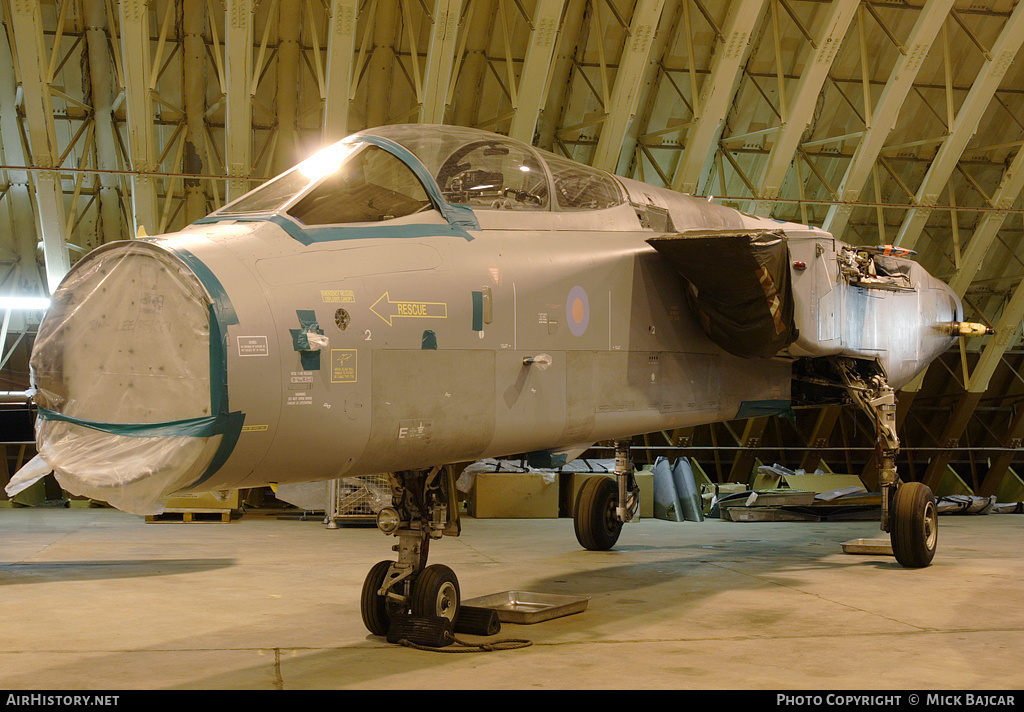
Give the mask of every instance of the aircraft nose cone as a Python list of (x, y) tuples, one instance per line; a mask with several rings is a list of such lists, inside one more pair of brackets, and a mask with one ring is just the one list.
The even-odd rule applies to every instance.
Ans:
[(962, 303), (955, 291), (942, 281), (928, 275), (922, 287), (922, 295), (920, 303), (920, 327), (919, 370), (953, 345), (957, 337), (956, 326), (963, 317)]
[(209, 299), (191, 271), (168, 252), (146, 242), (122, 242), (106, 245), (82, 259), (60, 285), (39, 330), (31, 359), (38, 408), (37, 437), (40, 457), (51, 466), (64, 489), (138, 513), (153, 513), (161, 508), (157, 499), (198, 479), (212, 458), (220, 438), (212, 424)]

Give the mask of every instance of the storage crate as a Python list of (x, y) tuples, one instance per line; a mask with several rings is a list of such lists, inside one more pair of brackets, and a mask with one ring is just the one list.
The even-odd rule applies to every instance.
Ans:
[(328, 484), (328, 508), (325, 516), (329, 524), (347, 520), (373, 520), (380, 509), (392, 504), (391, 486), (386, 474), (377, 474), (355, 477), (350, 477), (331, 480)]

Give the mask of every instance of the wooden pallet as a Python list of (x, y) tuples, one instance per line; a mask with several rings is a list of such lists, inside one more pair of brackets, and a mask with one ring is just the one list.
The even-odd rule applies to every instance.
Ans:
[(185, 523), (198, 522), (219, 522), (226, 523), (231, 521), (232, 509), (168, 509), (157, 515), (148, 515), (145, 519), (147, 523), (168, 522), (181, 522)]

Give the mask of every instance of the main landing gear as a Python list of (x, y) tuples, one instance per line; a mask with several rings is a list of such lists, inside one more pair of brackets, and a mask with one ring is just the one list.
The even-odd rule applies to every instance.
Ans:
[[(895, 460), (899, 450), (899, 441), (896, 431), (895, 393), (875, 363), (842, 358), (829, 359), (828, 372), (813, 381), (833, 389), (840, 385), (850, 398), (869, 414), (875, 424), (880, 467), (879, 482), (882, 494), (881, 529), (889, 534), (895, 559), (904, 567), (921, 568), (930, 565), (937, 549), (938, 521), (935, 498), (927, 486), (918, 482), (901, 482), (897, 474)], [(589, 478), (580, 489), (575, 502), (574, 523), (577, 540), (585, 549), (602, 551), (611, 549), (618, 540), (623, 523), (630, 521), (637, 511), (639, 492), (628, 457), (629, 441), (616, 441), (615, 480), (600, 476)]]
[(895, 393), (881, 373), (862, 373), (857, 362), (849, 359), (836, 359), (835, 365), (848, 394), (872, 419), (876, 427), (879, 480), (882, 496), (881, 529), (889, 533), (894, 556), (901, 565), (910, 568), (921, 568), (930, 565), (937, 549), (938, 521), (936, 502), (930, 488), (919, 482), (900, 482), (896, 470), (895, 459), (899, 449), (899, 441), (896, 431)]
[(377, 524), (381, 531), (398, 537), (398, 544), (392, 549), (398, 552), (397, 561), (381, 561), (372, 567), (363, 583), (360, 608), (364, 624), (373, 635), (386, 636), (392, 619), (401, 615), (440, 616), (454, 622), (459, 610), (461, 596), (458, 580), (450, 568), (441, 564), (426, 565), (430, 541), (448, 535), (457, 537), (460, 532), (453, 471), (448, 467), (436, 467), (429, 470), (395, 472), (388, 475), (392, 491), (392, 506), (382, 509), (377, 518)]
[(573, 512), (575, 533), (579, 543), (588, 550), (605, 551), (611, 549), (618, 540), (623, 524), (630, 521), (637, 512), (639, 504), (639, 488), (633, 474), (633, 468), (629, 460), (629, 440), (615, 442), (615, 480), (602, 476), (589, 477), (578, 492)]

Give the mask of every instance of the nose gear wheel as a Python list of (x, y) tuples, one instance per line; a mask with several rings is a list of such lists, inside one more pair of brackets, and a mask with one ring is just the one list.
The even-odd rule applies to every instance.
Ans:
[(411, 607), (413, 615), (422, 616), (439, 616), (454, 622), (460, 605), (460, 590), (457, 578), (449, 567), (439, 564), (426, 566), (413, 584), (411, 598)]

